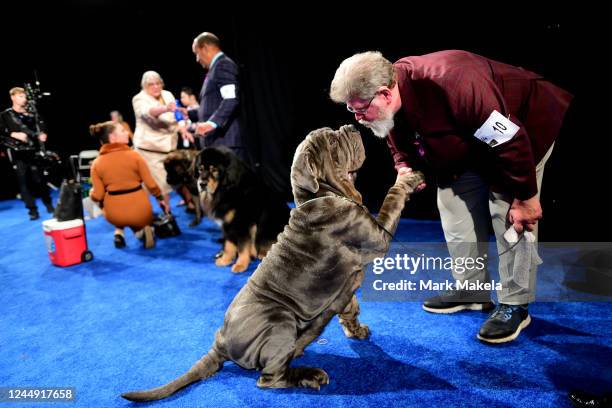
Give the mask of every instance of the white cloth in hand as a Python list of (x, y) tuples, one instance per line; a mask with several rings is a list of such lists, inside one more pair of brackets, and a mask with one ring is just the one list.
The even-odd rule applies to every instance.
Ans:
[(528, 288), (530, 281), (530, 272), (533, 267), (541, 264), (542, 260), (538, 254), (536, 239), (535, 235), (531, 232), (525, 230), (520, 236), (516, 231), (513, 226), (511, 226), (504, 234), (504, 238), (509, 244), (511, 249), (505, 254), (508, 257), (504, 263), (500, 256), (500, 274), (502, 274), (502, 269), (507, 269), (508, 265), (512, 265), (513, 271), (506, 271), (505, 276), (512, 276), (515, 283), (523, 288)]

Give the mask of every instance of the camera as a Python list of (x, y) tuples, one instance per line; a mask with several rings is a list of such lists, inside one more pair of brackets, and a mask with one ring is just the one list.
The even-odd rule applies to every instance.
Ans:
[(40, 83), (37, 79), (34, 84), (28, 83), (24, 83), (24, 88), (27, 100), (26, 110), (31, 114), (37, 116), (37, 101), (47, 96), (52, 95), (48, 92), (43, 92), (40, 87)]

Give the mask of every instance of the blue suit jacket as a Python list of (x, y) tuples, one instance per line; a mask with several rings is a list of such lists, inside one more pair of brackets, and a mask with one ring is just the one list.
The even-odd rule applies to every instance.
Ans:
[[(199, 121), (204, 122), (209, 120), (217, 124), (218, 128), (208, 134), (203, 138), (204, 146), (246, 147), (241, 133), (241, 125), (239, 117), (240, 91), (238, 80), (238, 67), (236, 63), (224, 54), (215, 61), (206, 77), (200, 93), (200, 107), (198, 113)], [(221, 91), (222, 87), (234, 84), (234, 97), (224, 98)]]

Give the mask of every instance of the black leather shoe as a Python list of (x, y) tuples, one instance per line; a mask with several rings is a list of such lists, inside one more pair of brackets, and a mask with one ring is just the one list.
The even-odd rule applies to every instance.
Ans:
[(607, 393), (602, 396), (597, 396), (581, 391), (573, 391), (568, 394), (568, 397), (574, 406), (580, 408), (584, 407), (595, 408), (608, 408), (612, 407), (612, 393)]
[(431, 313), (446, 314), (454, 313), (465, 310), (482, 311), (487, 312), (493, 309), (496, 305), (490, 300), (490, 296), (488, 293), (464, 291), (448, 291), (428, 299), (423, 303), (422, 308), (426, 311)]
[(52, 204), (50, 202), (49, 204), (45, 204), (46, 209), (49, 214), (53, 214), (55, 209), (54, 208)]
[(126, 246), (125, 237), (119, 234), (115, 234), (114, 237), (114, 246), (117, 248), (125, 248)]
[(528, 311), (527, 305), (515, 305), (499, 304), (480, 328), (477, 338), (482, 341), (495, 344), (508, 342), (516, 339), (522, 330), (530, 324), (531, 320)]
[(31, 221), (36, 220), (40, 218), (38, 211), (35, 209), (29, 211), (29, 217)]

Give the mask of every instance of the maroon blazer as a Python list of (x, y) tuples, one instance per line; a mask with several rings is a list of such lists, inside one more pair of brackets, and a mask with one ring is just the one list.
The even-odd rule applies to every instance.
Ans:
[[(495, 61), (464, 51), (452, 50), (401, 59), (394, 64), (403, 107), (395, 116), (399, 123), (387, 138), (395, 163), (396, 168), (411, 167), (419, 154), (435, 171), (441, 184), (451, 180), (466, 170), (477, 171), (490, 181), (492, 190), (520, 199), (532, 198), (537, 192), (535, 166), (544, 156), (558, 135), (567, 109), (572, 98), (571, 94), (547, 81), (537, 74), (524, 69)], [(475, 132), (487, 119), (495, 109), (521, 128), (511, 140), (492, 148), (474, 136)], [(416, 139), (410, 136), (417, 133)]]

